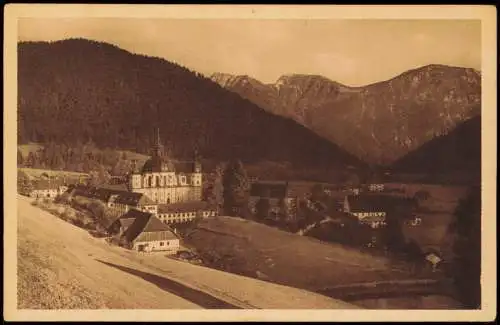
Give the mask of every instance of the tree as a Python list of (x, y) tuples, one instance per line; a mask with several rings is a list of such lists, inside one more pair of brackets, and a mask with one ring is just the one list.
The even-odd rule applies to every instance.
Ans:
[(386, 219), (386, 223), (387, 225), (384, 230), (384, 238), (385, 244), (388, 249), (394, 253), (403, 253), (405, 248), (405, 238), (402, 227), (400, 215), (394, 211), (388, 211)]
[(29, 178), (24, 172), (18, 171), (17, 185), (18, 187), (18, 193), (25, 195), (30, 195), (34, 188), (34, 186)]
[(268, 217), (269, 216), (270, 208), (270, 203), (268, 199), (266, 198), (259, 198), (259, 199), (256, 204), (255, 209), (256, 207), (256, 212), (255, 216), (259, 219), (262, 220)]
[(284, 199), (285, 198), (280, 198), (279, 203), (279, 217), (280, 221), (286, 222), (289, 216), (288, 217), (288, 212), (286, 203)]
[(221, 163), (216, 166), (215, 173), (215, 177), (210, 192), (208, 200), (216, 206), (217, 210), (217, 214), (223, 210), (224, 202), (224, 193), (223, 178), (225, 167), (225, 165)]
[(422, 202), (426, 201), (430, 198), (430, 194), (428, 191), (424, 190), (419, 190), (414, 194), (413, 198), (418, 206), (419, 206), (423, 203)]
[(30, 151), (28, 154), (28, 156), (25, 163), (25, 166), (29, 168), (34, 168), (35, 164), (35, 158), (36, 160), (34, 153)]
[(314, 202), (323, 200), (325, 195), (323, 187), (321, 184), (314, 184), (312, 188), (311, 189), (311, 200)]
[(237, 216), (244, 212), (247, 202), (250, 184), (242, 163), (238, 160), (233, 160), (228, 163), (226, 167), (222, 178), (223, 194), (223, 207), (224, 213), (228, 215)]
[(460, 200), (454, 214), (454, 219), (450, 225), (449, 231), (451, 232), (454, 238), (453, 250), (454, 256), (450, 272), (456, 286), (458, 297), (466, 309), (477, 309), (481, 308), (481, 285), (480, 281), (481, 269), (481, 192), (479, 187), (475, 186), (469, 189), (465, 198)]
[(359, 175), (356, 173), (352, 172), (347, 176), (346, 185), (350, 187), (355, 188), (359, 187), (361, 184), (361, 179)]
[(24, 161), (22, 154), (20, 150), (17, 150), (17, 163), (18, 167), (23, 167)]

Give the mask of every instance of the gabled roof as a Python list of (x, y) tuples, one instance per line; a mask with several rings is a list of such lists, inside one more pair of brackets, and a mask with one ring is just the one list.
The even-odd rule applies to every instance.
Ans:
[(117, 196), (115, 200), (116, 204), (121, 204), (133, 206), (137, 206), (142, 197), (146, 195), (140, 193), (124, 191), (116, 191), (115, 193)]
[[(143, 212), (136, 210), (130, 210), (127, 216), (134, 216), (134, 220), (127, 229), (124, 234), (125, 238), (130, 242), (136, 239), (140, 234), (145, 233), (168, 232), (172, 233), (167, 237), (177, 238), (173, 233), (170, 227), (160, 221), (160, 220), (150, 213)], [(165, 234), (162, 235), (165, 237)]]
[(125, 232), (129, 227), (135, 220), (134, 218), (133, 218), (120, 218), (119, 221), (120, 225), (123, 229)]
[(138, 217), (144, 217), (144, 215), (149, 213), (144, 212), (134, 209), (130, 209), (125, 213), (120, 215), (114, 220), (108, 224), (108, 228), (118, 223), (121, 225), (125, 225), (129, 226), (131, 222), (130, 222), (126, 220), (131, 220), (132, 222)]
[(204, 210), (215, 210), (215, 207), (208, 202), (204, 201), (192, 201), (190, 202), (182, 202), (170, 204), (163, 204), (158, 206), (158, 213), (173, 213), (192, 212)]
[(132, 206), (156, 204), (145, 195), (141, 193), (119, 190), (115, 190), (107, 188), (101, 187), (93, 187), (82, 185), (74, 185), (69, 188), (68, 191), (69, 192), (76, 196), (81, 196), (98, 199), (106, 202), (110, 202), (110, 199), (114, 203), (127, 205)]
[(138, 202), (137, 201), (137, 206), (152, 205), (158, 204), (152, 200), (147, 196), (146, 195), (142, 195)]

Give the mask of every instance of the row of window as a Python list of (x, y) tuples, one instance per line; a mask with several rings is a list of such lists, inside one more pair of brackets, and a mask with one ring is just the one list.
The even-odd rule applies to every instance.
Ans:
[[(160, 214), (157, 216), (161, 219), (159, 220), (174, 221), (178, 220), (183, 221), (187, 221), (192, 220), (196, 217), (197, 213), (195, 212), (187, 212), (185, 213), (172, 213)], [(204, 217), (215, 216), (215, 211), (203, 211), (200, 215)]]
[[(169, 185), (173, 186), (178, 185), (174, 176), (168, 176), (168, 180), (166, 176), (145, 176), (143, 179), (144, 188), (145, 187), (165, 186)], [(179, 179), (179, 183), (182, 185), (188, 185), (187, 178), (186, 176), (180, 176)], [(195, 185), (199, 186), (201, 183), (201, 179), (197, 177), (195, 177), (192, 182)], [(155, 180), (155, 182), (152, 181)]]
[(159, 245), (161, 246), (165, 246), (166, 243), (166, 246), (170, 246), (170, 241), (160, 241)]
[(382, 216), (380, 217), (386, 216), (386, 212), (362, 212), (358, 213), (355, 213), (356, 216), (362, 218), (367, 217), (371, 217)]

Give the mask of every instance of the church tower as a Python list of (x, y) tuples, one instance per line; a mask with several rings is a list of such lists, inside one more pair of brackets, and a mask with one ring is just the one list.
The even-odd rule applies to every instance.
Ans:
[(193, 168), (191, 180), (191, 185), (193, 188), (193, 200), (201, 201), (202, 199), (202, 170), (201, 161), (199, 156), (197, 150), (195, 150), (193, 158)]
[(152, 157), (154, 157), (161, 158), (162, 154), (162, 146), (160, 138), (160, 132), (159, 128), (156, 128), (156, 133), (152, 147), (152, 153), (151, 151)]

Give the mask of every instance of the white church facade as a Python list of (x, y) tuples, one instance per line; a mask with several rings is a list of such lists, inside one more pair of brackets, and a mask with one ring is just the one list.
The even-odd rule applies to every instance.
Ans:
[(144, 194), (154, 202), (158, 204), (169, 204), (183, 202), (198, 201), (202, 201), (202, 171), (201, 164), (196, 156), (193, 161), (187, 162), (174, 162), (170, 160), (162, 154), (162, 146), (160, 142), (158, 131), (155, 143), (152, 149), (152, 155), (150, 159), (146, 161), (141, 170), (135, 171), (129, 176), (129, 181), (128, 186), (130, 191)]

